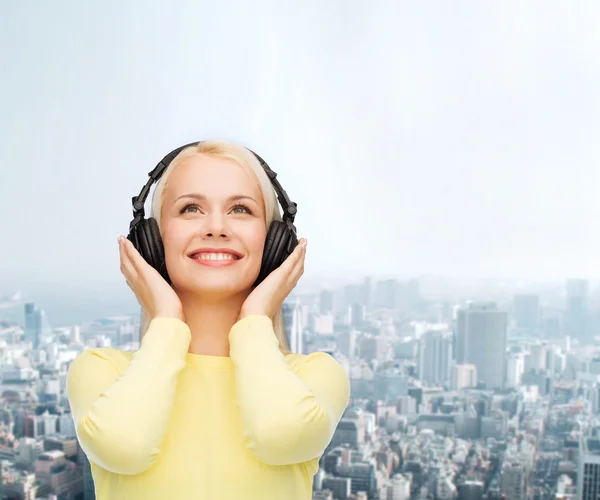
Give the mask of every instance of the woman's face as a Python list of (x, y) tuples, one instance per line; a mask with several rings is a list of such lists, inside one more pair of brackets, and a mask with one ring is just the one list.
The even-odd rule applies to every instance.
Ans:
[(170, 175), (164, 193), (164, 199), (161, 214), (161, 233), (165, 249), (166, 266), (174, 287), (178, 292), (207, 295), (212, 294), (223, 298), (249, 291), (257, 277), (260, 269), (266, 235), (266, 228), (263, 198), (259, 187), (252, 177), (234, 161), (202, 154), (198, 154), (184, 160)]

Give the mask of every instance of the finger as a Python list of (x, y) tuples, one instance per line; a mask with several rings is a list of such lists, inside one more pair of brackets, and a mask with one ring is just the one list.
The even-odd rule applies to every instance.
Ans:
[(281, 268), (283, 268), (284, 272), (291, 273), (298, 261), (301, 257), (303, 252), (303, 247), (302, 242), (306, 240), (301, 239), (298, 243), (293, 251), (282, 264)]
[[(297, 282), (304, 273), (304, 268), (306, 252), (306, 245), (299, 244), (299, 246), (302, 246), (299, 257), (297, 261), (292, 269), (290, 273), (290, 278), (293, 283), (298, 283)], [(306, 240), (303, 241), (306, 242)]]
[(132, 242), (126, 238), (124, 238), (124, 249), (129, 261), (135, 270), (135, 272), (141, 274), (144, 270), (149, 265), (134, 246)]
[(130, 283), (137, 278), (137, 272), (127, 252), (126, 251), (124, 242), (121, 239), (119, 242), (120, 264), (121, 273), (123, 274), (129, 284)]

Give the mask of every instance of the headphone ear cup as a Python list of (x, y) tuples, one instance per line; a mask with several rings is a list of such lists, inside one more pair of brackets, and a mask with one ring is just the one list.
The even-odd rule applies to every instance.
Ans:
[(142, 219), (130, 232), (128, 238), (145, 261), (155, 269), (170, 283), (166, 267), (164, 256), (164, 248), (157, 222), (153, 217), (148, 219)]
[(255, 283), (255, 286), (261, 282), (272, 272), (280, 266), (293, 251), (297, 244), (297, 238), (294, 231), (284, 222), (275, 220), (271, 224), (265, 242), (260, 273)]
[(147, 244), (149, 257), (149, 262), (152, 267), (156, 269), (167, 282), (171, 283), (167, 272), (164, 251), (164, 247), (157, 222), (155, 218), (149, 217), (142, 226)]
[(131, 229), (128, 238), (132, 243), (134, 247), (140, 254), (145, 261), (151, 265), (151, 255), (148, 243), (146, 239), (145, 232), (143, 227), (146, 221), (145, 220), (141, 220)]
[(273, 251), (276, 246), (281, 234), (278, 230), (279, 228), (280, 221), (273, 221), (270, 226), (266, 236), (263, 253), (261, 267), (259, 274), (254, 286), (256, 286), (268, 276), (272, 270), (273, 255)]
[(128, 233), (127, 239), (132, 242), (133, 245), (136, 250), (141, 253), (140, 245), (137, 230), (137, 226), (132, 227), (134, 228), (130, 228), (129, 235)]
[(286, 259), (289, 255), (288, 249), (290, 240), (290, 235), (287, 227), (284, 223), (280, 223), (280, 226), (277, 230), (280, 234), (277, 245), (272, 248), (272, 271), (281, 266)]

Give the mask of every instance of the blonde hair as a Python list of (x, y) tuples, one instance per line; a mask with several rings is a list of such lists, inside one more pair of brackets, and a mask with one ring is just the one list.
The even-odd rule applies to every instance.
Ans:
[[(257, 183), (262, 193), (265, 207), (266, 223), (267, 229), (273, 220), (282, 220), (276, 195), (270, 180), (255, 156), (245, 147), (224, 140), (208, 140), (186, 148), (178, 154), (167, 168), (155, 186), (151, 204), (151, 216), (155, 218), (160, 230), (160, 218), (164, 197), (165, 190), (168, 185), (170, 175), (182, 161), (198, 154), (205, 154), (215, 157), (233, 160), (245, 170)], [(290, 351), (286, 336), (282, 307), (272, 318), (275, 333), (281, 352), (289, 355)], [(140, 341), (147, 330), (151, 319), (147, 311), (142, 308), (142, 315), (140, 325)]]

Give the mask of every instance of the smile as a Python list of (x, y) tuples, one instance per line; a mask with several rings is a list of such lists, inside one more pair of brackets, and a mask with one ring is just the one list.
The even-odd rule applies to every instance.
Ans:
[(239, 252), (227, 249), (201, 249), (189, 254), (189, 257), (196, 262), (205, 266), (220, 267), (232, 265), (243, 257)]
[(191, 257), (197, 260), (220, 261), (226, 261), (237, 260), (240, 258), (234, 255), (226, 253), (201, 253)]

